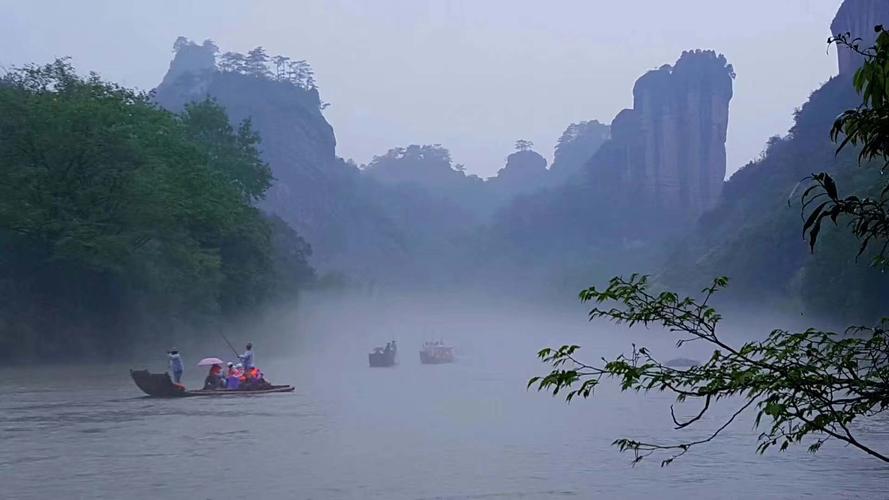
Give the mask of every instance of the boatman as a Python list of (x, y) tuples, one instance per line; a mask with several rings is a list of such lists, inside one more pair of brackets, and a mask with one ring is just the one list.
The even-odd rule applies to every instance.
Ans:
[(244, 372), (248, 371), (255, 366), (254, 361), (254, 354), (252, 350), (252, 343), (248, 342), (244, 354), (240, 355), (239, 357), (243, 365)]
[(183, 362), (179, 353), (177, 349), (172, 349), (167, 352), (169, 360), (169, 367), (173, 375), (173, 380), (175, 384), (180, 384), (181, 378), (184, 370), (183, 366)]

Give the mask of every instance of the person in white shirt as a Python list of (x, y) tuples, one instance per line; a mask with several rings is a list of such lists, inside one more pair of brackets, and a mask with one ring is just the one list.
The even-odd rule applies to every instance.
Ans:
[(248, 342), (244, 354), (239, 356), (245, 372), (249, 370), (255, 366), (254, 359), (254, 354), (252, 348), (252, 343)]

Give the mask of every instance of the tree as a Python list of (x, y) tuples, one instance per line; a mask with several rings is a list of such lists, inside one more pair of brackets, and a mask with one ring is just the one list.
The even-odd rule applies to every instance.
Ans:
[(520, 152), (525, 151), (531, 150), (533, 146), (533, 142), (528, 140), (520, 139), (515, 142), (515, 149)]
[[(861, 54), (864, 58), (864, 63), (856, 73), (854, 79), (855, 90), (862, 96), (862, 103), (858, 108), (846, 111), (837, 118), (831, 130), (831, 136), (834, 141), (840, 141), (837, 153), (850, 144), (859, 147), (859, 163), (879, 167), (882, 175), (889, 163), (889, 33), (880, 25), (874, 28), (878, 33), (875, 46), (867, 49), (861, 49), (856, 40), (848, 33), (831, 38), (830, 42)], [(835, 179), (826, 172), (811, 175), (813, 183), (803, 194), (803, 210), (810, 209), (803, 230), (808, 238), (811, 248), (815, 247), (823, 222), (829, 218), (835, 225), (839, 217), (845, 216), (852, 232), (860, 242), (858, 256), (862, 255), (872, 244), (880, 246), (874, 259), (876, 265), (886, 265), (889, 244), (889, 181), (879, 188), (879, 193), (872, 197), (851, 195), (841, 198)]]
[(263, 47), (259, 46), (248, 52), (245, 62), (246, 64), (246, 73), (253, 76), (264, 78), (268, 77), (270, 74), (268, 67), (269, 58)]
[(213, 169), (224, 174), (238, 191), (244, 202), (250, 204), (262, 198), (271, 184), (273, 179), (270, 167), (261, 159), (258, 147), (260, 139), (257, 133), (253, 130), (251, 120), (245, 119), (235, 132), (223, 108), (213, 100), (208, 98), (201, 102), (187, 104), (181, 116), (182, 121), (190, 138), (202, 145)]
[(311, 89), (316, 87), (316, 83), (314, 77), (314, 72), (310, 65), (304, 60), (300, 60), (295, 63), (293, 74), (291, 75), (294, 83), (302, 88)]
[(290, 59), (289, 57), (279, 55), (272, 58), (276, 71), (275, 76), (277, 80), (284, 80), (286, 77), (287, 69), (287, 65)]
[(225, 72), (242, 73), (242, 74), (246, 72), (246, 59), (244, 55), (236, 52), (226, 52), (221, 56), (219, 66), (221, 71)]
[(314, 73), (310, 65), (304, 60), (300, 60), (296, 61), (290, 61), (287, 65), (287, 79), (293, 84), (301, 88), (310, 89), (317, 86), (314, 79)]
[[(697, 401), (701, 408), (691, 419), (678, 419), (670, 407), (676, 430), (693, 426), (717, 403), (736, 404), (736, 411), (708, 437), (698, 440), (664, 444), (621, 438), (613, 442), (622, 451), (633, 451), (635, 463), (655, 453), (666, 454), (660, 465), (667, 465), (693, 447), (712, 441), (748, 408), (755, 408), (754, 426), (759, 427), (764, 416), (768, 422), (756, 448), (761, 453), (776, 445), (782, 450), (811, 438), (810, 451), (815, 452), (831, 438), (846, 443), (879, 460), (889, 463), (889, 453), (863, 441), (851, 424), (883, 414), (889, 407), (889, 318), (872, 327), (851, 327), (841, 334), (812, 328), (799, 332), (774, 329), (765, 340), (732, 345), (717, 333), (721, 315), (709, 304), (713, 296), (727, 285), (729, 279), (722, 277), (703, 290), (700, 298), (682, 297), (671, 291), (655, 292), (646, 276), (632, 275), (629, 279), (614, 277), (605, 289), (589, 288), (580, 292), (580, 300), (597, 304), (589, 313), (590, 319), (606, 318), (621, 325), (658, 325), (678, 336), (677, 347), (689, 342), (704, 342), (714, 347), (713, 355), (705, 363), (685, 369), (668, 366), (655, 359), (647, 348), (633, 346), (632, 352), (598, 364), (588, 364), (577, 357), (579, 346), (573, 345), (542, 349), (537, 356), (552, 367), (550, 374), (530, 379), (528, 386), (558, 394), (564, 391), (567, 400), (589, 397), (604, 378), (617, 378), (622, 390), (661, 391), (675, 394), (677, 402)], [(861, 146), (859, 160), (864, 164), (881, 163), (884, 168), (889, 160), (889, 77), (889, 35), (879, 26), (880, 35), (874, 48), (861, 51), (866, 60), (855, 76), (854, 83), (863, 99), (862, 105), (839, 116), (833, 128), (831, 137), (840, 141), (839, 151), (849, 144)], [(802, 194), (803, 210), (809, 210), (803, 226), (813, 252), (822, 222), (828, 218), (835, 223), (845, 218), (861, 245), (859, 255), (871, 242), (881, 246), (878, 263), (883, 263), (889, 234), (887, 229), (886, 196), (888, 189), (883, 181), (878, 199), (839, 196), (835, 181), (827, 173), (812, 174), (813, 185)], [(830, 42), (858, 48), (848, 36), (833, 38)]]

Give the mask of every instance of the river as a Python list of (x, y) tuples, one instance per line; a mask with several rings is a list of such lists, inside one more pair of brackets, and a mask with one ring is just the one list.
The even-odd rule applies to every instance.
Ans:
[[(559, 323), (528, 312), (439, 311), (436, 322), (427, 321), (434, 307), (400, 322), (393, 303), (348, 314), (319, 313), (299, 325), (300, 335), (289, 347), (263, 351), (264, 343), (256, 342), (257, 360), (274, 382), (295, 384), (295, 393), (239, 398), (152, 399), (143, 397), (128, 377), (129, 364), (38, 367), (0, 371), (0, 497), (12, 499), (76, 498), (299, 499), (716, 498), (889, 498), (889, 467), (839, 443), (828, 444), (815, 456), (802, 447), (756, 455), (752, 415), (730, 427), (717, 441), (696, 449), (663, 469), (655, 458), (631, 467), (631, 457), (609, 445), (614, 438), (685, 439), (703, 436), (734, 408), (728, 401), (694, 430), (671, 431), (668, 395), (623, 394), (606, 385), (592, 399), (571, 404), (524, 388), (528, 378), (545, 370), (534, 358), (534, 350), (549, 343), (585, 341), (587, 351), (611, 352), (601, 343), (617, 335), (593, 335), (584, 320)], [(457, 364), (420, 366), (416, 350), (423, 338), (443, 333), (460, 348)], [(400, 365), (385, 369), (367, 368), (366, 349), (398, 333)], [(889, 426), (877, 423), (862, 431), (874, 445), (889, 445)], [(163, 371), (163, 354), (145, 353), (142, 366)], [(202, 380), (202, 369), (190, 368), (184, 381), (192, 387)], [(225, 355), (224, 346), (218, 352), (184, 353), (188, 362), (205, 355)]]

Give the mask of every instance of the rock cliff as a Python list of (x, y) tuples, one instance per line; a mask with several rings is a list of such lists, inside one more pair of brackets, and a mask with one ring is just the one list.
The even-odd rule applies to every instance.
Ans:
[[(724, 275), (731, 277), (731, 286), (722, 299), (752, 307), (767, 307), (771, 312), (782, 309), (811, 318), (840, 320), (844, 323), (869, 323), (883, 317), (889, 294), (889, 281), (884, 273), (874, 272), (871, 255), (855, 256), (858, 244), (844, 223), (824, 227), (813, 255), (801, 234), (800, 180), (816, 171), (830, 172), (844, 194), (879, 197), (873, 187), (880, 185), (878, 169), (858, 168), (857, 152), (851, 147), (838, 154), (828, 132), (838, 115), (861, 104), (861, 97), (853, 90), (852, 75), (859, 65), (858, 56), (842, 48), (839, 53), (840, 74), (819, 87), (794, 114), (794, 124), (787, 135), (770, 139), (762, 156), (739, 170), (725, 183), (719, 206), (700, 217), (700, 223), (684, 236), (658, 278), (666, 286), (692, 292), (715, 276)], [(873, 43), (873, 27), (889, 18), (889, 1), (845, 0), (830, 27), (834, 35), (849, 32), (854, 37), (862, 37), (861, 47)]]
[[(860, 47), (865, 48), (873, 45), (876, 37), (874, 27), (878, 25), (889, 26), (889, 0), (845, 0), (840, 7), (830, 27), (832, 35), (838, 35), (846, 33), (850, 33), (853, 38), (860, 38)], [(860, 66), (861, 56), (846, 48), (839, 48), (837, 53), (839, 70), (840, 75), (852, 74)]]
[(637, 194), (657, 209), (694, 217), (713, 207), (718, 199), (726, 170), (725, 144), (734, 73), (724, 56), (708, 51), (697, 50), (684, 52), (674, 66), (666, 65), (647, 73), (637, 80), (634, 89), (634, 107), (618, 114), (612, 124), (612, 140), (590, 161), (592, 169), (615, 181), (627, 192)]

